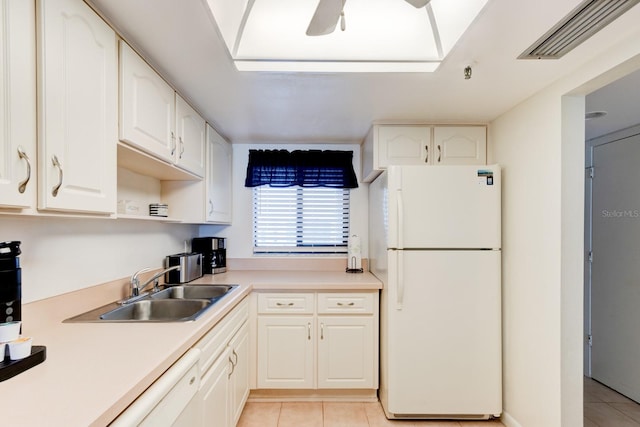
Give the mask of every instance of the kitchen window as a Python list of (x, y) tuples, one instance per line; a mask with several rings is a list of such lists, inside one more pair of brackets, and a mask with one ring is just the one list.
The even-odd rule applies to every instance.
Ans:
[(253, 219), (254, 253), (323, 253), (346, 254), (349, 231), (349, 189), (317, 187), (312, 188), (294, 187), (277, 187), (262, 186), (253, 188)]
[(350, 189), (358, 186), (352, 164), (353, 153), (349, 151), (317, 150), (298, 150), (291, 152), (284, 150), (250, 150), (245, 187), (253, 187), (253, 221), (254, 253), (283, 254), (321, 253), (346, 254), (349, 232)]

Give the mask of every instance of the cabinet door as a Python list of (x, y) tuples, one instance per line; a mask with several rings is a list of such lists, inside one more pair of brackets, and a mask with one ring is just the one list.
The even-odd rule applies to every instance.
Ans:
[(375, 364), (374, 326), (372, 316), (318, 316), (318, 388), (374, 388), (375, 380), (374, 368)]
[(235, 426), (239, 419), (249, 394), (249, 330), (248, 323), (245, 323), (237, 333), (229, 345), (231, 352), (231, 357), (233, 365), (233, 370), (230, 379), (230, 409), (231, 425)]
[(202, 386), (197, 397), (200, 399), (202, 411), (202, 426), (229, 427), (231, 426), (230, 410), (230, 398), (229, 377), (231, 373), (230, 351), (228, 347), (225, 350), (202, 378), (201, 382)]
[(175, 158), (176, 143), (175, 136), (175, 92), (146, 62), (123, 41), (120, 41), (120, 97), (119, 114), (120, 120), (119, 139), (142, 150), (168, 162), (173, 163)]
[(183, 98), (176, 94), (176, 126), (177, 140), (176, 165), (200, 177), (204, 177), (205, 167), (205, 139), (206, 141), (205, 121)]
[(275, 388), (290, 389), (310, 389), (315, 387), (314, 380), (315, 328), (313, 315), (297, 316), (258, 316), (258, 334), (257, 357), (258, 361), (257, 374), (257, 387), (263, 389)]
[(35, 35), (35, 5), (33, 1), (15, 0), (1, 0), (0, 6), (0, 77), (0, 121), (0, 196), (0, 206), (20, 208), (33, 207), (35, 203), (36, 173), (36, 67), (35, 50), (36, 46)]
[(434, 127), (434, 148), (435, 152), (433, 158), (434, 164), (446, 164), (450, 165), (461, 164), (486, 164), (486, 128), (483, 126), (460, 126), (456, 127), (450, 126)]
[(207, 153), (206, 176), (206, 221), (231, 224), (232, 182), (232, 146), (226, 141), (209, 125), (207, 125)]
[(39, 32), (38, 62), (39, 80), (39, 133), (38, 137), (39, 191), (38, 208), (43, 209), (104, 213), (115, 213), (117, 172), (116, 155), (117, 127), (117, 51), (116, 36), (113, 30), (81, 0), (39, 0), (38, 4)]
[(431, 141), (431, 127), (425, 126), (380, 126), (378, 130), (376, 147), (374, 149), (374, 164), (377, 169), (384, 169), (389, 165), (407, 165), (426, 164), (430, 163), (433, 155), (430, 151)]

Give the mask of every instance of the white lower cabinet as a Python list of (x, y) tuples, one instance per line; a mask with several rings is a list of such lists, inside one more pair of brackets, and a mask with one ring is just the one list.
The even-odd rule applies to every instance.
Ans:
[(231, 352), (229, 361), (233, 371), (228, 375), (229, 383), (229, 392), (230, 400), (229, 404), (231, 421), (230, 425), (234, 426), (237, 424), (249, 394), (250, 389), (249, 384), (249, 326), (246, 321), (230, 343), (229, 348)]
[(259, 293), (257, 297), (257, 389), (377, 389), (378, 382), (378, 291), (360, 292), (275, 293)]
[(374, 365), (374, 333), (373, 316), (323, 316), (318, 316), (319, 329), (318, 352), (318, 388), (374, 388)]
[(202, 378), (201, 383), (201, 389), (197, 399), (201, 401), (201, 426), (230, 426), (230, 398), (229, 375), (231, 370), (228, 359), (230, 353), (229, 349), (225, 349), (219, 358)]
[(200, 367), (201, 376), (199, 389), (193, 404), (199, 412), (198, 422), (192, 422), (189, 426), (201, 426), (232, 427), (236, 425), (249, 394), (249, 344), (248, 303), (245, 299), (194, 346), (202, 351)]
[(257, 388), (298, 389), (310, 389), (315, 387), (314, 376), (314, 363), (315, 345), (314, 316), (310, 315), (272, 316), (264, 316), (258, 315), (258, 343), (257, 347), (258, 371)]

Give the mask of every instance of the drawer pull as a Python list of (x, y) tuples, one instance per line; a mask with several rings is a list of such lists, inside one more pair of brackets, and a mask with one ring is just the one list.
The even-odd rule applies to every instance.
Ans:
[(195, 375), (193, 378), (192, 376), (189, 382), (189, 385), (193, 385), (195, 381), (196, 377), (195, 379)]
[(275, 304), (280, 307), (291, 307), (295, 304), (292, 302), (284, 303), (278, 302)]
[(339, 302), (337, 302), (337, 305), (341, 307), (349, 306), (353, 306), (355, 305), (354, 302), (345, 303)]
[(309, 321), (308, 326), (308, 340), (311, 340), (311, 324)]
[(321, 335), (320, 337), (322, 341), (324, 338), (324, 323), (321, 323)]

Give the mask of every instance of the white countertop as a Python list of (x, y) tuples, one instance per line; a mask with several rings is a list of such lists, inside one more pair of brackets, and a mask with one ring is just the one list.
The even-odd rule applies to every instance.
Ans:
[(23, 335), (33, 336), (33, 344), (47, 346), (47, 358), (43, 363), (0, 383), (0, 424), (5, 425), (28, 426), (102, 426), (108, 424), (252, 290), (361, 290), (380, 289), (381, 283), (370, 273), (354, 274), (332, 271), (233, 271), (222, 274), (205, 276), (190, 284), (240, 284), (239, 289), (215, 305), (195, 321), (170, 323), (61, 323), (65, 319), (121, 298), (126, 279), (23, 305)]

